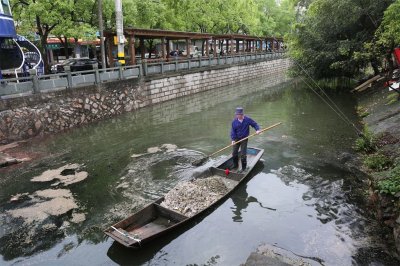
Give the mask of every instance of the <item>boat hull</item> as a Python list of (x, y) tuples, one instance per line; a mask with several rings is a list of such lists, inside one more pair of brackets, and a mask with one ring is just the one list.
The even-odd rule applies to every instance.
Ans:
[(260, 159), (264, 151), (263, 149), (254, 148), (248, 147), (247, 152), (247, 164), (248, 166), (244, 172), (230, 171), (228, 175), (225, 170), (232, 166), (232, 156), (205, 171), (210, 175), (217, 175), (226, 179), (236, 181), (236, 185), (230, 189), (223, 196), (201, 211), (190, 217), (184, 215), (175, 211), (164, 207), (160, 205), (164, 200), (164, 196), (149, 204), (134, 214), (123, 220), (107, 228), (104, 233), (112, 238), (116, 241), (125, 246), (135, 248), (140, 247), (154, 239), (171, 231), (182, 225), (187, 223), (224, 201), (240, 184), (244, 182)]

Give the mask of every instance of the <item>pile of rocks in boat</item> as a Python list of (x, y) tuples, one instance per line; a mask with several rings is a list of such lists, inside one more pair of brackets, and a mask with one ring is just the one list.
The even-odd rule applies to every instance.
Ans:
[(180, 213), (188, 217), (190, 217), (205, 209), (229, 192), (237, 183), (237, 181), (231, 180), (216, 175), (205, 178), (200, 178), (189, 181), (185, 181), (178, 184), (170, 191), (165, 196), (165, 198), (161, 205), (162, 206)]

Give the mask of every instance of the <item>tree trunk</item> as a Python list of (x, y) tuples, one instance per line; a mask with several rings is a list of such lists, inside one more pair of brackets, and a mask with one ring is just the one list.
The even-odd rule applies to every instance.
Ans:
[(69, 47), (68, 38), (64, 36), (64, 47), (65, 59), (69, 59), (69, 53), (68, 49)]
[(148, 40), (149, 48), (148, 54), (149, 52), (148, 58), (150, 59), (152, 54), (153, 46), (153, 40)]
[(379, 74), (380, 72), (378, 66), (379, 65), (378, 61), (374, 58), (375, 59), (371, 59), (370, 62), (372, 67), (374, 71), (374, 74), (375, 76)]
[(44, 73), (46, 74), (50, 73), (50, 68), (48, 60), (48, 56), (46, 47), (47, 43), (47, 39), (49, 34), (51, 31), (57, 24), (50, 26), (46, 24), (41, 24), (40, 16), (36, 16), (36, 25), (40, 38), (40, 45), (39, 49), (42, 54), (42, 56), (44, 64)]
[(48, 56), (46, 47), (47, 43), (48, 34), (43, 34), (45, 35), (40, 35), (40, 39), (41, 47), (39, 48), (41, 53), (42, 53), (42, 56), (44, 64), (44, 70), (45, 74), (51, 73), (49, 71), (49, 67)]
[(78, 43), (78, 38), (74, 37), (74, 57), (77, 58), (81, 58), (81, 47), (79, 48), (79, 52), (77, 55), (78, 48), (77, 48), (79, 44)]

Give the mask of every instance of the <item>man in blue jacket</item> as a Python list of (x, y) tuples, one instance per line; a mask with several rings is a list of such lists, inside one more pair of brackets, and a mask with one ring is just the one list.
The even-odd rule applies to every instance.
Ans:
[(245, 140), (237, 144), (233, 145), (236, 142), (240, 140), (249, 136), (250, 125), (256, 130), (256, 134), (260, 134), (260, 128), (258, 124), (251, 118), (244, 115), (243, 107), (237, 107), (235, 113), (236, 118), (232, 121), (231, 134), (231, 138), (233, 147), (233, 151), (232, 155), (233, 159), (233, 169), (238, 168), (239, 154), (239, 147), (240, 149), (240, 153), (242, 168), (241, 170), (244, 171), (247, 166), (247, 147), (248, 139)]

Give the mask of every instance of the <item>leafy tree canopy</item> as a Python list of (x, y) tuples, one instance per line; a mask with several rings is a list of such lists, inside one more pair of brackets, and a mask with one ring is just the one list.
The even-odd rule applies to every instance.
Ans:
[[(379, 1), (369, 0), (319, 0), (309, 1), (293, 1), (298, 6), (307, 7), (306, 12), (298, 20), (294, 31), (290, 36), (290, 45), (292, 57), (299, 63), (306, 67), (316, 78), (342, 76), (352, 77), (361, 72), (366, 66), (370, 65), (374, 68), (375, 72), (379, 71), (380, 62), (375, 50), (367, 47), (372, 47), (376, 48), (376, 31), (380, 27), (385, 11), (394, 1), (392, 0), (383, 0)], [(395, 22), (391, 27), (395, 27)]]
[[(217, 33), (240, 33), (256, 35), (284, 36), (289, 31), (294, 19), (294, 0), (283, 0), (279, 6), (275, 0), (123, 0), (124, 26), (129, 27), (150, 28)], [(96, 32), (98, 23), (97, 12), (97, 0), (11, 0), (13, 12), (17, 22), (17, 29), (21, 34), (30, 35), (33, 31), (43, 35), (47, 34), (62, 35), (81, 38)], [(115, 5), (114, 0), (103, 0), (103, 17), (106, 29), (115, 29)], [(43, 27), (43, 32), (39, 29)]]

